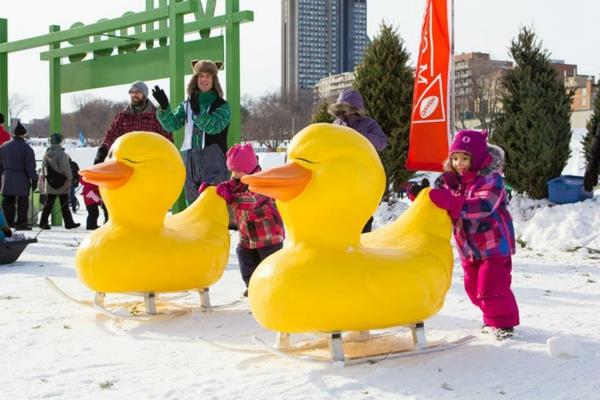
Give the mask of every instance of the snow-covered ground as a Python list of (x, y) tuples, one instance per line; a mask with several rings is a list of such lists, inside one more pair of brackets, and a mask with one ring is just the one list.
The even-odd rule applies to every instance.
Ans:
[[(514, 259), (513, 286), (520, 307), (522, 322), (513, 340), (498, 342), (478, 332), (481, 322), (479, 312), (469, 302), (463, 290), (461, 268), (455, 268), (453, 283), (441, 312), (425, 323), (430, 339), (451, 339), (475, 333), (476, 340), (460, 348), (444, 352), (343, 368), (292, 361), (258, 353), (244, 353), (218, 348), (208, 342), (234, 347), (256, 349), (252, 335), (274, 342), (275, 335), (259, 326), (252, 317), (246, 299), (231, 309), (201, 315), (194, 295), (178, 300), (194, 306), (191, 314), (169, 317), (161, 316), (149, 321), (118, 321), (64, 300), (46, 286), (43, 277), (50, 276), (67, 291), (80, 298), (91, 298), (91, 294), (77, 279), (74, 269), (74, 256), (78, 243), (87, 235), (84, 230), (67, 231), (57, 228), (40, 233), (38, 244), (30, 245), (17, 263), (0, 267), (0, 399), (85, 399), (89, 398), (144, 399), (403, 399), (594, 399), (600, 391), (600, 239), (598, 192), (595, 199), (574, 205), (553, 206), (519, 200), (513, 201), (512, 210), (523, 245)], [(232, 233), (232, 252), (224, 276), (211, 290), (212, 302), (218, 304), (239, 299), (243, 289), (234, 250), (238, 233)], [(393, 207), (381, 206), (376, 219), (376, 225), (394, 217), (408, 206), (401, 201)], [(85, 216), (80, 212), (75, 217), (81, 221)]]

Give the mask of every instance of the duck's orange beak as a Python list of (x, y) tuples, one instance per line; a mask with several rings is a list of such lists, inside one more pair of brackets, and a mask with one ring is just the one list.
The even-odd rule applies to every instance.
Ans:
[(293, 199), (300, 194), (311, 180), (312, 176), (311, 171), (295, 163), (290, 163), (282, 166), (273, 168), (250, 175), (243, 176), (241, 179), (242, 183), (248, 184), (251, 191), (265, 195), (285, 202)]
[(135, 169), (119, 161), (107, 161), (79, 171), (79, 174), (83, 177), (84, 181), (103, 187), (110, 189), (115, 189), (124, 185), (130, 178)]

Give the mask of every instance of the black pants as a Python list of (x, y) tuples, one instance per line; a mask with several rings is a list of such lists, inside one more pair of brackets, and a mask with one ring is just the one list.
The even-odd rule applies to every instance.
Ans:
[(44, 226), (48, 225), (48, 220), (51, 213), (54, 202), (57, 197), (59, 199), (61, 207), (61, 211), (64, 222), (65, 227), (73, 226), (74, 222), (70, 210), (69, 193), (63, 194), (46, 194), (46, 200), (42, 212), (39, 225)]
[[(29, 196), (13, 196), (3, 195), (2, 206), (3, 210), (7, 223), (11, 226), (16, 226), (20, 227), (27, 226), (27, 216), (29, 205)], [(16, 212), (17, 216), (16, 223), (15, 225), (15, 203), (16, 205)]]
[(86, 224), (86, 229), (90, 230), (98, 228), (98, 224), (97, 222), (99, 215), (99, 207), (98, 203), (93, 205), (87, 205), (86, 207), (88, 215), (87, 217)]
[(239, 263), (241, 275), (246, 287), (248, 286), (250, 279), (254, 271), (260, 263), (263, 260), (273, 253), (281, 249), (283, 245), (282, 243), (279, 244), (265, 247), (258, 249), (249, 249), (245, 248), (240, 245), (237, 246), (236, 251)]

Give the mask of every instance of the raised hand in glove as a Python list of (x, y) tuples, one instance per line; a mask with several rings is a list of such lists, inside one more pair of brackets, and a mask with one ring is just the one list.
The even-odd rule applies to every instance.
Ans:
[(197, 93), (193, 93), (193, 94), (189, 96), (188, 100), (193, 113), (195, 114), (199, 114), (200, 112), (199, 96)]
[(449, 214), (452, 219), (457, 219), (460, 215), (461, 210), (465, 200), (463, 196), (456, 196), (452, 194), (450, 190), (443, 188), (439, 189), (435, 188), (429, 192), (429, 196), (431, 200), (434, 204), (440, 208), (447, 210)]
[(167, 109), (169, 106), (169, 102), (168, 98), (165, 93), (157, 84), (152, 91), (152, 95), (154, 98), (158, 103), (163, 110)]
[(3, 227), (1, 229), (4, 234), (5, 237), (12, 237), (12, 230), (7, 226)]

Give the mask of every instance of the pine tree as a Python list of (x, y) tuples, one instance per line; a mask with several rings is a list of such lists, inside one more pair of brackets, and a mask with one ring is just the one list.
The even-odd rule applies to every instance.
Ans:
[(547, 181), (560, 175), (570, 156), (571, 129), (570, 125), (572, 92), (567, 92), (563, 82), (549, 62), (549, 53), (544, 49), (531, 28), (522, 27), (517, 39), (511, 42), (510, 53), (516, 65), (513, 69), (506, 71), (501, 80), (502, 95), (500, 99), (502, 104), (502, 113), (499, 117), (491, 140), (502, 147), (506, 153), (505, 173), (506, 179), (516, 191), (528, 194), (531, 198), (539, 199), (548, 197)]
[(312, 117), (311, 119), (311, 123), (332, 123), (335, 118), (328, 112), (328, 108), (330, 104), (327, 100), (324, 100), (318, 104), (313, 111)]
[(597, 95), (594, 102), (594, 111), (590, 119), (588, 120), (586, 125), (587, 131), (584, 137), (581, 142), (582, 146), (582, 152), (585, 158), (586, 162), (586, 168), (588, 163), (589, 164), (591, 156), (590, 152), (593, 138), (600, 122), (600, 95)]
[(410, 55), (406, 49), (402, 40), (391, 26), (382, 23), (379, 32), (366, 50), (362, 63), (356, 67), (354, 88), (360, 92), (364, 99), (367, 114), (377, 121), (389, 139), (389, 145), (380, 153), (387, 177), (388, 188), (398, 192), (400, 188), (414, 173), (405, 169), (405, 162), (407, 158), (413, 87), (413, 70), (408, 65)]

